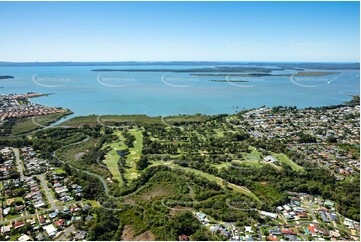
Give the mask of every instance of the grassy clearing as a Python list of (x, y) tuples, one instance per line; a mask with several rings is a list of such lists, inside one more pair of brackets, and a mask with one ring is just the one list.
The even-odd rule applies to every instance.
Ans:
[(248, 148), (252, 151), (249, 153), (247, 153), (243, 152), (242, 155), (245, 160), (253, 161), (257, 161), (261, 160), (261, 157), (262, 153), (258, 151), (255, 147), (250, 147)]
[[(173, 162), (156, 161), (152, 161), (152, 163), (150, 166), (164, 165), (169, 167), (173, 169), (180, 169), (184, 170), (188, 172), (192, 172), (209, 180), (209, 181), (213, 181), (217, 183), (219, 185), (223, 187), (224, 187), (224, 183), (222, 178), (209, 174), (193, 168), (187, 167), (183, 167), (173, 163)], [(244, 187), (240, 186), (230, 183), (228, 183), (228, 187), (232, 189), (237, 192), (244, 194), (257, 200), (258, 200), (257, 196), (251, 192), (251, 191)]]
[(139, 195), (140, 195), (143, 200), (147, 200), (148, 201), (161, 198), (162, 197), (164, 197), (169, 196), (173, 194), (174, 196), (177, 187), (173, 184), (166, 183), (164, 182), (160, 182), (162, 183), (155, 184), (148, 188), (141, 191)]
[(250, 166), (258, 168), (261, 168), (265, 165), (260, 162), (261, 161), (255, 160), (235, 160), (235, 163), (241, 165), (246, 166)]
[(75, 162), (82, 158), (88, 151), (94, 148), (98, 141), (98, 139), (92, 138), (91, 138), (85, 142), (82, 142), (78, 144), (65, 147), (58, 150), (57, 153), (58, 156), (65, 161)]
[(219, 129), (215, 129), (214, 132), (215, 130), (216, 137), (220, 138), (223, 137), (224, 137), (224, 131)]
[[(252, 166), (259, 168), (261, 168), (265, 163), (264, 164), (262, 158), (262, 153), (259, 151), (254, 147), (250, 147), (248, 148), (252, 151), (249, 153), (242, 153), (242, 160), (238, 161), (238, 163), (243, 165)], [(280, 163), (284, 165), (288, 165), (294, 170), (298, 171), (302, 171), (305, 169), (301, 166), (300, 166), (293, 161), (284, 154), (277, 153), (271, 152), (271, 155), (277, 159)], [(282, 167), (271, 164), (274, 168), (278, 170), (282, 170)]]
[(244, 152), (242, 152), (242, 156), (241, 159), (235, 159), (231, 161), (237, 164), (237, 165), (244, 166), (250, 166), (254, 167), (259, 168), (263, 167), (265, 165), (260, 161), (262, 161), (261, 156), (262, 154), (254, 147), (250, 147), (248, 148), (252, 151), (250, 153)]
[(223, 169), (221, 168), (228, 169), (230, 166), (230, 164), (225, 162), (224, 163), (218, 164), (211, 164), (211, 166), (217, 168), (219, 170)]
[(304, 171), (304, 168), (301, 166), (300, 166), (290, 159), (284, 154), (282, 154), (272, 153), (272, 157), (273, 155), (280, 163), (288, 165), (294, 170), (299, 171)]
[(100, 206), (97, 201), (93, 200), (82, 199), (82, 204), (84, 205), (88, 203), (89, 204), (93, 207), (100, 207)]
[(44, 115), (32, 118), (18, 118), (15, 124), (12, 128), (12, 134), (15, 135), (24, 134), (44, 127), (41, 126), (47, 126), (52, 123), (72, 113), (72, 112), (68, 110), (64, 111), (66, 112)]
[(57, 174), (61, 174), (66, 172), (62, 169), (60, 168), (54, 170), (51, 172), (55, 172)]

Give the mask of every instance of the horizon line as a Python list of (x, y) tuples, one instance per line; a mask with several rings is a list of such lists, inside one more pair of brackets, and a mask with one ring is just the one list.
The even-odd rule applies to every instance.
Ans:
[(225, 62), (232, 63), (259, 63), (263, 62), (278, 63), (360, 63), (360, 60), (356, 61), (287, 61), (265, 60), (260, 60), (254, 61), (256, 60), (249, 61), (245, 60), (241, 61), (231, 61), (225, 60), (227, 61), (215, 60), (202, 60), (198, 61), (190, 60), (173, 60), (169, 61), (165, 60), (164, 61), (158, 60), (160, 61), (140, 60), (129, 60), (125, 61), (0, 61), (0, 63), (12, 63), (16, 64), (29, 63), (137, 63), (141, 62), (152, 63), (169, 62), (167, 63), (174, 62), (218, 62), (227, 63)]

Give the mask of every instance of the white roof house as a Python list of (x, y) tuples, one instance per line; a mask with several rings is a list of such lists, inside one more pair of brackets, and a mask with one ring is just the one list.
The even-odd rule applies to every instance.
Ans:
[(12, 225), (10, 224), (7, 226), (2, 226), (0, 231), (1, 231), (2, 234), (10, 232), (10, 231), (12, 227)]
[(283, 208), (287, 211), (291, 211), (292, 209), (287, 205), (283, 205)]
[(52, 225), (48, 225), (43, 227), (49, 236), (55, 235), (55, 234), (57, 230), (54, 226), (55, 225), (50, 224)]
[(273, 218), (274, 219), (275, 219), (279, 216), (277, 214), (264, 211), (260, 211), (260, 215), (261, 215)]
[(245, 232), (253, 233), (252, 227), (250, 226), (245, 226)]
[(18, 238), (18, 241), (28, 241), (32, 239), (27, 235), (24, 234), (22, 235)]

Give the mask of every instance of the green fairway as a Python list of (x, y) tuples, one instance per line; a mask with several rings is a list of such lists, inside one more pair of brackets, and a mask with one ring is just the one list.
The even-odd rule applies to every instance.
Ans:
[[(118, 161), (120, 157), (117, 152), (119, 150), (123, 150), (128, 148), (124, 143), (124, 138), (121, 131), (115, 131), (114, 134), (118, 136), (118, 140), (114, 141), (115, 142), (105, 144), (104, 147), (110, 147), (110, 151), (105, 155), (105, 159), (102, 161), (107, 167), (115, 180), (119, 181), (121, 186), (124, 182), (118, 168)], [(141, 130), (132, 129), (128, 131), (134, 135), (136, 139), (134, 143), (134, 147), (129, 149), (129, 153), (126, 157), (126, 161), (125, 172), (124, 177), (128, 182), (139, 176), (138, 170), (136, 168), (137, 161), (139, 160), (141, 154), (142, 144), (142, 137)]]
[(105, 159), (102, 162), (106, 165), (108, 169), (111, 173), (112, 174), (112, 178), (118, 181), (121, 186), (123, 183), (120, 172), (119, 173), (118, 164), (119, 156), (117, 152), (119, 150), (125, 149), (126, 147), (123, 142), (124, 138), (121, 133), (121, 131), (115, 131), (114, 134), (117, 135), (119, 139), (111, 143), (106, 143), (103, 148), (108, 147), (110, 147), (110, 151), (105, 155)]
[(130, 152), (127, 156), (126, 163), (126, 167), (127, 165), (125, 177), (128, 181), (130, 181), (139, 176), (138, 170), (136, 168), (137, 161), (140, 159), (142, 147), (143, 140), (141, 132), (143, 132), (141, 130), (133, 129), (128, 131), (134, 135), (136, 139), (134, 143), (134, 147), (133, 148), (129, 148), (129, 152)]

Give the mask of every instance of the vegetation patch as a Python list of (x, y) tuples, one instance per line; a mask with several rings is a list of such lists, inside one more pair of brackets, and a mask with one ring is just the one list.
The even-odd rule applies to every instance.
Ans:
[(15, 123), (12, 127), (11, 133), (14, 135), (24, 134), (38, 129), (42, 129), (42, 128), (51, 124), (72, 113), (71, 111), (67, 110), (65, 112), (61, 113), (49, 114), (31, 118), (22, 118), (16, 119)]

